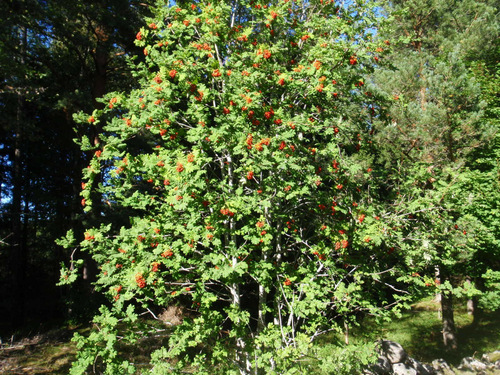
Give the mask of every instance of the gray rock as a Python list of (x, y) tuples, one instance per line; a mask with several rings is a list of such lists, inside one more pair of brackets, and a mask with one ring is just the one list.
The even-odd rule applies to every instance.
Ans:
[(422, 372), (422, 375), (435, 375), (436, 373), (434, 369), (431, 365), (427, 364), (423, 364), (422, 366), (423, 366), (425, 372)]
[(471, 357), (467, 357), (463, 358), (461, 363), (458, 369), (463, 370), (467, 370), (477, 372), (485, 371), (488, 367), (488, 365), (478, 360)]
[(408, 366), (415, 369), (416, 370), (418, 375), (433, 375), (436, 373), (435, 372), (431, 365), (423, 364), (411, 357), (409, 357), (407, 361)]
[(372, 374), (377, 375), (382, 375), (391, 374), (392, 372), (392, 367), (390, 362), (387, 357), (383, 356), (385, 355), (379, 355), (377, 363), (374, 364), (370, 366), (369, 370)]
[(482, 355), (481, 360), (471, 357), (467, 357), (463, 359), (458, 369), (453, 370), (447, 362), (443, 359), (437, 359), (432, 362), (432, 365), (422, 363), (409, 356), (400, 344), (389, 340), (380, 340), (378, 349), (379, 357), (377, 362), (363, 371), (363, 375), (452, 375), (463, 374), (476, 375), (497, 374), (496, 370), (500, 370), (500, 351), (497, 351)]
[(432, 366), (435, 371), (436, 374), (447, 375), (455, 375), (455, 373), (444, 359), (437, 359), (432, 362)]
[(418, 375), (418, 374), (417, 370), (403, 363), (396, 363), (392, 365), (392, 368), (394, 375)]
[(490, 364), (491, 362), (491, 361), (488, 354), (483, 354), (481, 358), (481, 362), (482, 362), (486, 364)]
[(387, 340), (383, 340), (380, 342), (381, 346), (382, 355), (385, 355), (391, 364), (400, 363), (404, 363), (408, 356), (406, 352), (401, 345), (395, 342)]

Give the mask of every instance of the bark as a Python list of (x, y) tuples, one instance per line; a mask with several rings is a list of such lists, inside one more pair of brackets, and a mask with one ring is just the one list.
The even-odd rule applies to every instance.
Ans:
[[(268, 298), (268, 294), (262, 284), (259, 284), (258, 289), (258, 306), (257, 329), (257, 334), (261, 332), (265, 327), (267, 323), (265, 314), (266, 315), (265, 311), (267, 306)], [(268, 207), (264, 207), (266, 224), (270, 224), (272, 219), (269, 211)], [(281, 235), (279, 235), (276, 241), (276, 253), (280, 253), (281, 249)], [(269, 259), (270, 255), (267, 251), (263, 251), (262, 256), (262, 261), (266, 263)], [(278, 230), (279, 233), (279, 227)]]
[[(15, 328), (19, 327), (24, 323), (25, 297), (26, 259), (26, 243), (23, 228), (22, 201), (23, 191), (23, 164), (22, 160), (23, 132), (24, 121), (25, 99), (23, 95), (19, 92), (17, 103), (17, 112), (15, 130), (15, 136), (13, 158), (13, 168), (12, 183), (13, 187), (12, 198), (12, 231), (11, 254), (11, 260), (13, 275), (12, 301), (13, 305), (12, 323)], [(23, 63), (27, 36), (25, 29), (21, 29), (20, 33), (21, 51), (21, 63)]]
[[(109, 54), (108, 43), (109, 35), (105, 27), (97, 25), (94, 29), (94, 34), (96, 38), (96, 46), (93, 52), (94, 68), (95, 66), (92, 85), (92, 94), (93, 104), (95, 109), (104, 109), (103, 103), (98, 102), (97, 99), (103, 97), (107, 91), (107, 75), (109, 60)], [(94, 291), (91, 283), (96, 280), (98, 271), (97, 265), (90, 255), (85, 254), (83, 257), (84, 261), (83, 270), (83, 279), (87, 281), (87, 290), (90, 294)], [(99, 223), (102, 210), (101, 197), (97, 190), (98, 185), (101, 181), (100, 174), (92, 181), (92, 192), (94, 192), (91, 197), (93, 202), (92, 209), (92, 219), (97, 223)], [(91, 139), (95, 147), (98, 147), (100, 143), (99, 136), (102, 130), (100, 126), (92, 125), (89, 130)], [(93, 152), (90, 152), (88, 156), (89, 161), (93, 156)]]
[(452, 122), (451, 115), (449, 112), (447, 115), (447, 123), (448, 129), (446, 133), (446, 139), (447, 155), (448, 159), (451, 163), (455, 161), (455, 154), (454, 149), (455, 141), (453, 135), (453, 127)]
[[(246, 345), (244, 340), (242, 337), (238, 337), (235, 344), (236, 348), (235, 353), (235, 359), (241, 375), (251, 375), (251, 362), (248, 354), (245, 349)], [(238, 263), (238, 258), (231, 255), (231, 244), (237, 248), (237, 239), (235, 233), (235, 224), (234, 220), (231, 216), (226, 224), (229, 230), (225, 237), (225, 246), (227, 250), (226, 255), (230, 258), (233, 269)], [(228, 153), (226, 153), (225, 157), (220, 160), (221, 172), (227, 171), (227, 178), (229, 189), (233, 193), (236, 180), (234, 174), (232, 156)], [(240, 284), (234, 283), (229, 286), (229, 290), (231, 297), (231, 304), (238, 310), (242, 309)], [(241, 323), (239, 322), (232, 322), (233, 326)]]
[(441, 296), (442, 321), (443, 325), (443, 340), (444, 346), (447, 351), (456, 351), (458, 347), (458, 342), (456, 333), (456, 329), (454, 320), (453, 301), (451, 292), (444, 292)]
[[(468, 315), (474, 315), (475, 305), (474, 300), (473, 298), (469, 298), (467, 301), (467, 311)], [(471, 284), (471, 280), (470, 277), (466, 277), (466, 284), (470, 285)]]
[[(23, 324), (24, 316), (24, 297), (26, 269), (26, 249), (23, 232), (22, 197), (22, 185), (23, 181), (22, 176), (22, 124), (18, 114), (18, 124), (16, 124), (16, 134), (13, 167), (13, 183), (12, 206), (12, 231), (11, 254), (14, 286), (13, 284), (13, 304), (13, 326), (18, 327)], [(18, 106), (22, 108), (23, 99), (21, 97), (18, 102)], [(23, 109), (18, 109), (19, 113)]]
[(347, 322), (348, 321), (344, 321), (344, 330), (345, 328), (344, 335), (344, 341), (346, 345), (349, 345), (349, 326)]
[(471, 300), (473, 320), (472, 325), (476, 328), (482, 320), (484, 313), (484, 312), (479, 305), (479, 301), (478, 297), (473, 297)]
[(467, 311), (468, 315), (474, 315), (475, 306), (474, 304), (474, 300), (472, 299), (468, 299), (467, 302)]
[[(458, 347), (458, 342), (456, 333), (456, 329), (454, 320), (453, 299), (452, 293), (449, 291), (443, 291), (442, 293), (438, 294), (436, 299), (440, 302), (440, 309), (442, 324), (443, 343), (446, 351), (456, 351)], [(446, 278), (442, 271), (441, 267), (436, 266), (435, 271), (436, 280), (441, 284)]]
[(104, 108), (104, 105), (96, 100), (106, 94), (107, 78), (107, 73), (109, 58), (109, 52), (107, 47), (107, 43), (109, 36), (104, 27), (97, 26), (94, 32), (96, 37), (96, 47), (94, 51), (93, 57), (95, 69), (93, 80), (92, 92), (94, 107), (100, 109)]
[[(251, 362), (248, 354), (245, 349), (245, 341), (239, 336), (236, 340), (236, 357), (235, 359), (239, 368), (240, 375), (251, 375)], [(241, 297), (240, 288), (238, 284), (231, 284), (230, 291), (232, 300), (232, 304), (239, 309), (241, 308)], [(237, 259), (233, 257), (233, 265), (236, 265)]]
[[(267, 293), (263, 285), (259, 283), (258, 290), (258, 315), (257, 330), (257, 334), (261, 332), (265, 327), (266, 326), (265, 315), (265, 307), (267, 303)], [(263, 261), (267, 261), (267, 256), (263, 257)]]
[(426, 111), (426, 92), (427, 90), (426, 79), (423, 73), (424, 69), (424, 59), (422, 55), (422, 43), (421, 39), (423, 35), (423, 29), (422, 27), (423, 19), (417, 19), (414, 28), (415, 39), (412, 43), (415, 51), (419, 53), (420, 64), (419, 68), (418, 75), (421, 81), (420, 92), (420, 104), (422, 111)]
[[(477, 326), (481, 321), (483, 317), (484, 313), (483, 309), (479, 306), (479, 300), (478, 296), (476, 296), (471, 299), (472, 310), (473, 320), (472, 324), (473, 326)], [(476, 288), (480, 290), (484, 290), (484, 285), (481, 277), (477, 277), (479, 278), (475, 278), (475, 282)]]

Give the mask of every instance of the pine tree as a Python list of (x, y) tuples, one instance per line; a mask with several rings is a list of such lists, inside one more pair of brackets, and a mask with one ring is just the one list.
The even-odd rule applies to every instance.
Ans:
[[(67, 257), (53, 241), (72, 227), (77, 227), (82, 209), (80, 202), (81, 170), (92, 155), (84, 155), (73, 141), (77, 125), (71, 117), (74, 112), (82, 110), (91, 111), (94, 106), (92, 93), (96, 91), (93, 76), (97, 76), (96, 70), (105, 71), (107, 82), (100, 87), (111, 90), (133, 84), (125, 62), (125, 54), (136, 55), (143, 52), (131, 42), (136, 32), (134, 26), (147, 10), (144, 5), (134, 6), (122, 1), (111, 2), (45, 1), (4, 1), (0, 6), (3, 17), (0, 27), (0, 63), (1, 67), (0, 104), (2, 111), (0, 129), (2, 205), (0, 235), (2, 249), (0, 267), (2, 321), (6, 322), (5, 330), (22, 328), (30, 320), (47, 321), (47, 316), (57, 316), (63, 310), (60, 290), (55, 286), (59, 273), (59, 264)], [(94, 68), (96, 50), (104, 49), (107, 55), (104, 67)], [(87, 124), (78, 128), (77, 132), (86, 134), (95, 129)], [(106, 36), (96, 33), (98, 26), (109, 31)]]
[(401, 228), (401, 247), (410, 269), (415, 274), (426, 273), (427, 282), (420, 276), (414, 281), (436, 286), (441, 295), (444, 345), (451, 350), (457, 349), (456, 330), (454, 326), (452, 296), (478, 292), (471, 290), (464, 292), (467, 265), (473, 263), (486, 229), (471, 212), (470, 184), (474, 183), (467, 166), (475, 150), (491, 138), (493, 134), (491, 124), (483, 120), (485, 103), (481, 101), (480, 86), (469, 69), (471, 55), (479, 56), (492, 49), (498, 31), (493, 4), (487, 1), (481, 2), (462, 1), (458, 2), (429, 0), (424, 2), (393, 2), (394, 31), (389, 35), (400, 39), (391, 58), (393, 70), (378, 70), (374, 82), (392, 102), (386, 110), (391, 120), (388, 125), (381, 124), (378, 136), (389, 146), (382, 153), (382, 159), (393, 172), (389, 189), (398, 195), (395, 204), (397, 218), (406, 217)]

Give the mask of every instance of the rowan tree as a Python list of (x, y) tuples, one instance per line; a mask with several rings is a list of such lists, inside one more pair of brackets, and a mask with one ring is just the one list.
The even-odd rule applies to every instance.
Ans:
[[(151, 372), (161, 374), (192, 368), (198, 373), (291, 373), (312, 368), (349, 373), (370, 362), (371, 348), (350, 347), (334, 354), (338, 343), (315, 346), (317, 339), (327, 332), (343, 332), (362, 315), (385, 315), (407, 297), (404, 284), (395, 282), (399, 264), (391, 250), (393, 238), (384, 221), (381, 203), (383, 171), (372, 169), (373, 144), (371, 123), (377, 111), (376, 99), (364, 86), (375, 62), (381, 63), (390, 43), (373, 39), (372, 31), (381, 26), (371, 3), (338, 4), (333, 1), (307, 1), (179, 3), (174, 5), (159, 1), (154, 16), (136, 35), (136, 44), (144, 48), (145, 62), (135, 66), (140, 89), (106, 95), (104, 108), (77, 117), (102, 129), (97, 147), (91, 139), (82, 139), (82, 149), (96, 152), (85, 172), (81, 203), (87, 212), (93, 209), (94, 179), (101, 181), (98, 191), (104, 204), (119, 215), (100, 227), (88, 228), (79, 247), (91, 253), (100, 266), (97, 286), (112, 301), (94, 321), (100, 329), (86, 338), (78, 337), (80, 352), (72, 371), (81, 374), (100, 357), (107, 373), (134, 372), (134, 365), (116, 356), (119, 342), (135, 342), (142, 336), (132, 329), (122, 334), (123, 323), (132, 326), (144, 310), (156, 318), (163, 308), (178, 304), (189, 310), (182, 324), (173, 328), (166, 344), (151, 354)], [(77, 275), (66, 268), (61, 279), (72, 281)], [(71, 232), (63, 243), (71, 247)]]

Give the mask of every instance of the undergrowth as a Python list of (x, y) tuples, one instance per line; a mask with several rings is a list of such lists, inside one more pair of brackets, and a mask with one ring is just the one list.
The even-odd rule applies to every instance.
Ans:
[[(433, 359), (442, 358), (456, 367), (465, 356), (479, 357), (484, 353), (489, 353), (500, 349), (500, 312), (484, 312), (481, 321), (473, 325), (472, 316), (467, 314), (464, 303), (457, 302), (455, 309), (455, 322), (458, 330), (459, 350), (455, 353), (446, 353), (441, 342), (441, 322), (439, 314), (439, 305), (430, 298), (416, 304), (399, 319), (381, 324), (372, 319), (365, 319), (361, 324), (350, 331), (349, 338), (350, 344), (357, 345), (382, 339), (387, 339), (400, 343), (411, 356), (420, 361), (430, 363)], [(60, 375), (67, 374), (76, 352), (76, 347), (70, 340), (71, 333), (76, 329), (64, 328), (10, 343), (4, 343), (0, 350), (0, 373), (36, 375), (47, 374)], [(148, 362), (151, 347), (156, 346), (155, 337), (141, 339), (137, 347), (123, 347), (121, 351), (130, 361), (140, 365)], [(345, 339), (324, 336), (318, 343), (330, 344), (334, 340)], [(84, 335), (89, 332), (89, 328), (83, 328), (78, 331)], [(165, 337), (159, 334), (156, 339), (164, 341)]]

